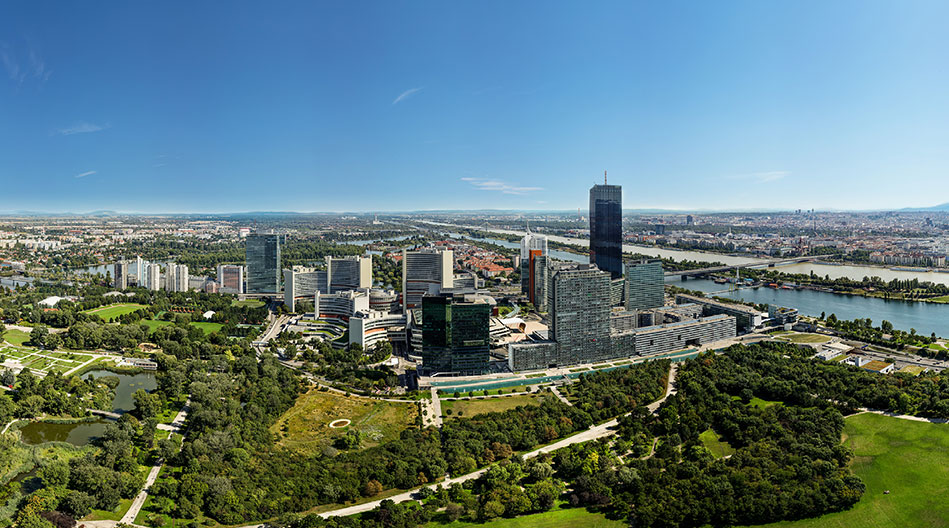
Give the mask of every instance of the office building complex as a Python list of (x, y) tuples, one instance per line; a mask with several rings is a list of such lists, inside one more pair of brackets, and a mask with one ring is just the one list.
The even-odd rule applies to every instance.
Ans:
[(282, 236), (274, 233), (257, 233), (249, 235), (246, 239), (246, 261), (247, 279), (246, 292), (256, 294), (277, 294), (280, 290), (281, 256), (281, 242)]
[[(648, 355), (690, 348), (736, 336), (737, 329), (736, 318), (729, 314), (700, 317), (705, 312), (700, 304), (691, 302), (677, 306), (667, 306), (644, 311), (632, 310), (613, 312), (611, 302), (614, 281), (607, 272), (598, 270), (595, 266), (571, 264), (548, 268), (549, 274), (547, 295), (549, 332), (546, 340), (523, 341), (507, 345), (509, 367), (515, 371), (588, 363), (637, 355)], [(654, 289), (655, 269), (647, 267), (641, 271)]]
[(693, 296), (684, 294), (680, 294), (676, 296), (676, 303), (690, 303), (702, 306), (703, 310), (703, 316), (723, 314), (734, 317), (737, 321), (738, 327), (745, 331), (750, 331), (760, 326), (763, 322), (765, 314), (749, 306), (733, 303), (726, 303), (707, 298)]
[(366, 256), (326, 257), (326, 265), (327, 289), (323, 293), (333, 293), (351, 290), (370, 288), (372, 284), (372, 255)]
[(664, 303), (664, 274), (661, 263), (657, 259), (626, 264), (626, 310), (643, 310), (662, 307)]
[(551, 265), (550, 257), (546, 255), (531, 255), (528, 262), (528, 299), (535, 307), (538, 312), (548, 312), (548, 287), (550, 283), (549, 277), (550, 273)]
[(295, 311), (295, 303), (297, 299), (304, 298), (309, 298), (313, 296), (318, 292), (325, 293), (329, 292), (327, 285), (327, 271), (322, 269), (308, 268), (301, 266), (294, 266), (293, 269), (284, 269), (284, 303), (291, 311)]
[(161, 288), (160, 279), (160, 265), (156, 263), (152, 263), (147, 266), (146, 272), (145, 285), (149, 290), (157, 291)]
[(622, 250), (622, 187), (617, 185), (607, 185), (604, 178), (604, 185), (594, 185), (590, 190), (589, 214), (590, 234), (590, 263), (595, 265), (601, 270), (609, 272), (612, 279), (616, 279), (623, 275)]
[[(548, 242), (546, 236), (531, 233), (528, 227), (528, 233), (521, 239), (520, 248), (521, 290), (535, 307), (544, 304), (537, 296), (538, 292), (545, 290), (540, 283), (547, 279), (545, 274), (548, 252)], [(543, 276), (537, 274), (539, 270)], [(537, 259), (542, 259), (538, 263)]]
[(490, 357), (490, 305), (474, 296), (427, 295), (422, 298), (422, 364), (420, 371), (427, 375), (446, 373), (469, 375), (483, 374), (487, 371)]
[(244, 293), (244, 267), (239, 265), (219, 265), (217, 268), (217, 276), (220, 287), (220, 292), (225, 293), (240, 294)]
[(454, 287), (453, 262), (453, 251), (439, 248), (426, 248), (417, 250), (403, 250), (402, 257), (402, 277), (403, 311), (421, 306), (422, 297), (426, 295), (437, 295), (444, 290)]
[(562, 266), (551, 271), (548, 295), (549, 325), (549, 337), (560, 345), (562, 357), (557, 364), (566, 364), (593, 361), (610, 355), (611, 280), (609, 273), (602, 271), (591, 265), (575, 264)]
[(113, 267), (113, 283), (115, 288), (119, 290), (123, 290), (128, 288), (128, 263), (124, 261), (117, 261)]

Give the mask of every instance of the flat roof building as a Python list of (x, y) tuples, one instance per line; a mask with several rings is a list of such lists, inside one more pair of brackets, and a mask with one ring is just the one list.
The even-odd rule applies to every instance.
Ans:
[(444, 290), (454, 287), (453, 263), (453, 251), (441, 248), (425, 248), (417, 250), (402, 250), (402, 279), (403, 311), (421, 306), (422, 298), (426, 295), (438, 295)]
[(590, 263), (596, 265), (599, 269), (610, 273), (612, 279), (617, 279), (623, 275), (622, 249), (622, 187), (617, 185), (607, 185), (604, 174), (604, 185), (594, 185), (590, 190), (589, 203), (590, 249)]
[(268, 293), (275, 294), (280, 291), (281, 255), (281, 240), (282, 236), (274, 233), (253, 233), (246, 238), (246, 258), (247, 281), (246, 292), (253, 294), (264, 294)]

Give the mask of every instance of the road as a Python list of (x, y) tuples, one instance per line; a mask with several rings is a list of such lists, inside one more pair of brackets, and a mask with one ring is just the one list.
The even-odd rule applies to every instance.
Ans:
[[(528, 459), (576, 444), (594, 440), (615, 434), (615, 428), (618, 424), (619, 419), (614, 419), (591, 428), (559, 441), (524, 454), (523, 458)], [(325, 512), (318, 514), (323, 518), (343, 516), (348, 516), (372, 510), (379, 506), (383, 500), (390, 500), (396, 503), (413, 500), (422, 488), (418, 488), (400, 494), (376, 501), (356, 505)], [(677, 391), (673, 387), (677, 371), (677, 365), (673, 364), (668, 378), (664, 397), (646, 406), (651, 413), (655, 413), (664, 402)], [(477, 471), (457, 477), (447, 479), (441, 482), (426, 487), (433, 489), (438, 485), (447, 487), (455, 483), (462, 483), (480, 477), (490, 468), (490, 466)], [(252, 528), (261, 525), (252, 525), (244, 528)]]

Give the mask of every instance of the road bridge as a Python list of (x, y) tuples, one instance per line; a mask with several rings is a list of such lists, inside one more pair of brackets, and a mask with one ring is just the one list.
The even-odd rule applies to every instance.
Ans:
[(723, 273), (744, 268), (753, 268), (774, 267), (778, 265), (798, 263), (816, 260), (815, 256), (772, 259), (763, 261), (759, 260), (741, 264), (720, 266), (688, 270), (671, 271), (665, 272), (665, 277), (670, 277), (679, 276), (684, 278), (701, 276), (716, 273)]

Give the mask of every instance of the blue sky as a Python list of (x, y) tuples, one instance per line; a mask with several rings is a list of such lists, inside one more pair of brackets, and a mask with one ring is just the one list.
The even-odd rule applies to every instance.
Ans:
[(746, 2), (172, 2), (5, 2), (0, 13), (0, 210), (169, 212), (418, 210), (423, 209), (586, 209), (588, 187), (609, 170), (611, 183), (623, 184), (626, 208), (746, 209), (751, 208), (892, 208), (949, 203), (949, 2), (842, 1)]

